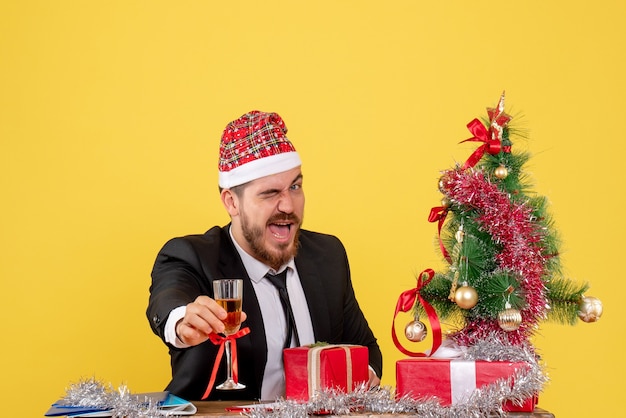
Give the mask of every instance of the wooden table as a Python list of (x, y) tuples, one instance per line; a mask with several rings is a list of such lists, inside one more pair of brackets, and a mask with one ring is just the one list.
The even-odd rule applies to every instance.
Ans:
[[(240, 416), (240, 412), (228, 412), (225, 408), (237, 405), (249, 405), (254, 402), (248, 401), (203, 401), (197, 402), (193, 401), (198, 410), (194, 417), (222, 417), (226, 418), (236, 416)], [(540, 408), (536, 408), (534, 412), (512, 412), (506, 415), (512, 418), (554, 418), (553, 414)], [(365, 413), (361, 414), (355, 414), (348, 416), (351, 418), (391, 418), (395, 417), (402, 418), (417, 418), (417, 415), (409, 415), (405, 414), (399, 415)], [(331, 418), (328, 415), (323, 418)]]

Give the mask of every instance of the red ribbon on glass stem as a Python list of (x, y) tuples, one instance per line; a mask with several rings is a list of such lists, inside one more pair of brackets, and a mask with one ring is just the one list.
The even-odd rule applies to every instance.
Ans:
[(480, 120), (475, 119), (466, 125), (468, 129), (473, 135), (473, 137), (460, 142), (462, 143), (470, 141), (483, 142), (481, 146), (472, 153), (463, 166), (463, 169), (474, 167), (486, 152), (492, 155), (497, 155), (501, 150), (501, 143), (499, 139), (494, 139), (490, 138), (490, 133)]
[[(434, 308), (425, 300), (420, 296), (420, 290), (426, 286), (433, 279), (435, 272), (431, 269), (425, 269), (419, 276), (417, 280), (417, 287), (406, 291), (401, 294), (398, 300), (392, 325), (392, 339), (397, 348), (403, 353), (412, 357), (427, 357), (433, 354), (438, 349), (441, 344), (442, 340), (441, 326)], [(395, 321), (396, 317), (399, 312), (406, 312), (410, 311), (415, 303), (417, 298), (426, 312), (432, 329), (433, 339), (432, 346), (429, 354), (409, 351), (402, 346), (397, 337), (395, 329)], [(428, 279), (424, 281), (423, 277), (427, 273)]]
[(209, 334), (210, 341), (215, 345), (219, 345), (219, 347), (209, 381), (207, 388), (202, 398), (204, 401), (209, 395), (215, 382), (217, 372), (225, 349), (225, 345), (227, 341), (230, 341), (231, 346), (232, 368), (232, 375), (233, 379), (237, 384), (238, 380), (238, 369), (237, 360), (236, 339), (246, 335), (250, 333), (250, 329), (246, 327), (237, 332), (228, 336), (224, 336), (214, 333)]

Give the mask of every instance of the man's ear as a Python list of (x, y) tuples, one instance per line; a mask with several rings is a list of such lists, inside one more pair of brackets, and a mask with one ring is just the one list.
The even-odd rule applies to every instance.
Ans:
[(237, 195), (229, 189), (223, 189), (220, 196), (223, 204), (227, 211), (231, 217), (239, 215), (239, 201)]

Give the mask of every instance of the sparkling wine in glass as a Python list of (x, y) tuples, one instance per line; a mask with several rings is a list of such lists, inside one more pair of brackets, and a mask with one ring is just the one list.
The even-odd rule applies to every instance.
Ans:
[[(241, 324), (242, 296), (243, 290), (243, 279), (221, 279), (213, 281), (214, 297), (217, 303), (225, 309), (227, 313), (227, 318), (223, 321), (225, 326), (224, 334), (228, 335), (236, 333), (239, 329)], [(244, 389), (246, 385), (234, 381), (233, 376), (233, 360), (231, 354), (230, 339), (225, 342), (225, 350), (227, 366), (227, 379), (215, 388), (219, 390), (229, 390)]]

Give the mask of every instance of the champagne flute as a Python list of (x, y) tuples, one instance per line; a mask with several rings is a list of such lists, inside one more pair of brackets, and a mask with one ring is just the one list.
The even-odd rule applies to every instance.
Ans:
[[(224, 335), (230, 335), (235, 333), (240, 329), (241, 320), (243, 281), (242, 279), (221, 279), (213, 281), (214, 297), (217, 303), (225, 309), (227, 313), (227, 318), (223, 321), (225, 326)], [(227, 369), (227, 379), (215, 388), (219, 390), (229, 390), (244, 389), (246, 385), (234, 381), (233, 376), (233, 360), (231, 354), (231, 340), (225, 340), (225, 349)]]

